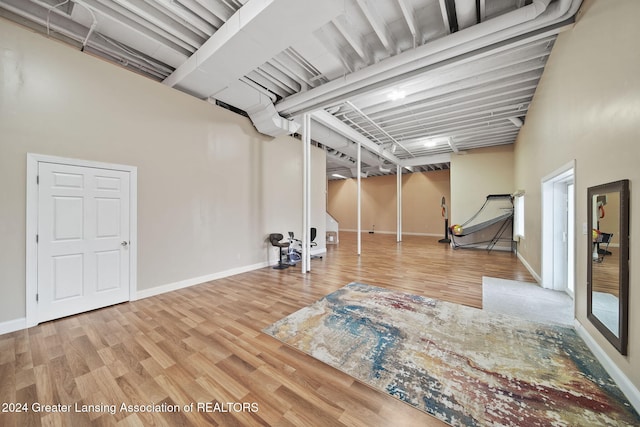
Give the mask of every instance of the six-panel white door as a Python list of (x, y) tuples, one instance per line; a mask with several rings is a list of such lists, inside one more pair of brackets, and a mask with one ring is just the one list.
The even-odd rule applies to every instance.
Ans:
[(39, 162), (38, 167), (39, 184), (38, 191), (38, 321), (42, 322), (127, 301), (129, 297), (129, 212), (129, 172), (123, 171)]

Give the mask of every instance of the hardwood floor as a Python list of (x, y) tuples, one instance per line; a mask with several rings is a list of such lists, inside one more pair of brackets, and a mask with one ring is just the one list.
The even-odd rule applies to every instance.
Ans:
[[(447, 245), (437, 243), (437, 238), (406, 236), (403, 243), (396, 244), (394, 235), (364, 234), (362, 241), (362, 256), (355, 255), (356, 234), (341, 232), (339, 245), (330, 245), (323, 260), (312, 260), (312, 273), (303, 276), (298, 267), (280, 271), (266, 268), (169, 293), (45, 323), (33, 328), (0, 336), (0, 426), (166, 425), (279, 426), (445, 426), (442, 422), (385, 394), (372, 389), (344, 374), (261, 333), (261, 329), (352, 281), (357, 281), (477, 307), (482, 305), (482, 275), (528, 281), (534, 280), (512, 253), (452, 249)], [(121, 408), (125, 405), (157, 405), (149, 408)], [(17, 412), (16, 403), (25, 404), (26, 412)]]
[(614, 247), (609, 247), (608, 250), (609, 254), (600, 258), (600, 262), (592, 262), (592, 285), (594, 291), (609, 293), (617, 297), (619, 296), (619, 290), (620, 286), (619, 281), (619, 264), (620, 260), (619, 249)]

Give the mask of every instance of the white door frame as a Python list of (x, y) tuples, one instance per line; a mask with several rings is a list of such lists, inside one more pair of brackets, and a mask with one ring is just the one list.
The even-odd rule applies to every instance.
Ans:
[[(552, 289), (565, 291), (566, 286), (561, 289), (556, 284), (554, 279), (555, 273), (556, 258), (558, 255), (555, 250), (555, 224), (557, 220), (557, 206), (559, 202), (556, 200), (557, 194), (555, 190), (556, 184), (563, 182), (575, 182), (575, 159), (541, 179), (542, 209), (542, 241), (541, 250), (542, 272), (541, 276), (542, 282), (542, 287)], [(575, 276), (575, 262), (573, 266), (567, 265), (567, 269), (574, 269), (574, 278)], [(573, 243), (574, 255), (573, 259), (575, 260), (575, 241)], [(575, 200), (570, 201), (576, 206), (575, 205)]]
[(27, 153), (27, 175), (26, 180), (27, 184), (26, 199), (26, 327), (33, 327), (39, 323), (36, 297), (38, 282), (38, 250), (36, 240), (38, 228), (38, 186), (37, 179), (39, 162), (53, 163), (76, 166), (123, 171), (130, 173), (130, 241), (128, 253), (130, 258), (129, 281), (129, 300), (135, 300), (137, 285), (137, 167), (125, 165), (113, 164), (30, 153)]

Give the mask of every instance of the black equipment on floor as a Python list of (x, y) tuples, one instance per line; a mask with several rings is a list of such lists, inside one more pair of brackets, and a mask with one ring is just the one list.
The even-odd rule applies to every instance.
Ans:
[(278, 247), (279, 253), (279, 261), (277, 265), (272, 268), (277, 269), (285, 269), (289, 267), (287, 260), (287, 250), (291, 244), (288, 242), (281, 242), (284, 236), (279, 233), (273, 233), (269, 235), (269, 240), (272, 246)]
[(505, 250), (513, 252), (516, 244), (513, 239), (513, 218), (514, 214), (513, 197), (509, 194), (488, 195), (482, 207), (467, 221), (461, 225), (452, 225), (449, 230), (453, 248), (471, 248), (491, 250), (496, 249)]
[(317, 230), (315, 227), (311, 227), (310, 230), (310, 246), (312, 247), (317, 246), (317, 243), (314, 241), (317, 235)]
[(449, 237), (448, 213), (448, 210), (446, 204), (446, 200), (444, 196), (442, 196), (441, 203), (442, 216), (444, 219), (444, 238), (439, 240), (439, 243), (450, 243), (451, 239)]
[[(605, 255), (613, 255), (608, 249), (613, 237), (613, 233), (597, 232), (597, 238), (593, 242), (595, 249), (593, 256), (593, 261), (600, 263), (604, 261)], [(600, 245), (605, 245), (604, 250)]]
[[(315, 242), (315, 239), (317, 235), (317, 230), (315, 227), (311, 227), (310, 230), (310, 245), (311, 247), (315, 247), (317, 246), (317, 242)], [(311, 255), (311, 258), (317, 258), (322, 259), (322, 256), (320, 255)]]
[[(289, 236), (289, 240), (291, 243), (291, 249), (289, 250), (289, 254), (292, 255), (295, 261), (296, 262), (300, 260), (302, 256), (302, 242), (300, 239), (296, 239), (293, 232), (288, 232)], [(310, 231), (310, 247), (317, 247), (317, 242), (314, 241), (317, 236), (317, 228), (311, 226)], [(311, 255), (310, 258), (314, 259), (322, 259), (322, 256), (318, 255)]]

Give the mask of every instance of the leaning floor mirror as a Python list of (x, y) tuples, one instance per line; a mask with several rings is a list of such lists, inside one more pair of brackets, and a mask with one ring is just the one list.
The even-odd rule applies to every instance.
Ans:
[(588, 223), (593, 229), (589, 236), (588, 251), (587, 292), (587, 317), (595, 326), (621, 354), (626, 355), (627, 351), (629, 274), (629, 180), (623, 180), (588, 188)]

